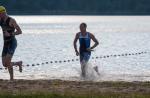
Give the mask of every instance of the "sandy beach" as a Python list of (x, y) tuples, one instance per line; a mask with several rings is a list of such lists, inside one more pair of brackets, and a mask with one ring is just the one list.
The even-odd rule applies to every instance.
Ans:
[(129, 95), (133, 94), (150, 95), (150, 82), (117, 82), (107, 81), (101, 82), (83, 81), (74, 81), (56, 80), (16, 80), (12, 81), (6, 80), (0, 80), (0, 90), (1, 94), (5, 93), (14, 94), (32, 94), (40, 92), (41, 93), (52, 93), (66, 95), (96, 95), (107, 94), (107, 93), (111, 94), (115, 93), (116, 94), (129, 94)]

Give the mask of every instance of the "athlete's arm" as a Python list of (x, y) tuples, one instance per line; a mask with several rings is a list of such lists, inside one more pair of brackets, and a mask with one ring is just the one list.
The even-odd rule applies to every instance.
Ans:
[(95, 42), (93, 46), (90, 48), (91, 50), (95, 48), (99, 43), (98, 41), (93, 34), (90, 33), (90, 38)]
[(6, 31), (2, 31), (4, 32), (4, 36), (8, 37), (12, 36)]
[(11, 18), (10, 22), (10, 26), (14, 27), (16, 30), (17, 31), (13, 32), (13, 35), (17, 35), (22, 34), (22, 31), (18, 24), (16, 23), (15, 19), (13, 19)]
[(77, 41), (79, 38), (79, 33), (77, 33), (75, 37), (74, 42), (73, 41), (75, 51), (77, 56), (79, 55), (79, 53), (77, 49), (77, 44), (76, 46)]

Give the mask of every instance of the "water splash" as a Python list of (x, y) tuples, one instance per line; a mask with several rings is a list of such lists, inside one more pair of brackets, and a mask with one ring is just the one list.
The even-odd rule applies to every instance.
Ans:
[(85, 74), (86, 75), (81, 77), (85, 80), (92, 81), (94, 81), (99, 80), (100, 74), (98, 66), (94, 66), (94, 65), (88, 62), (84, 62), (80, 65), (85, 67), (83, 68), (85, 69), (81, 69), (84, 71)]

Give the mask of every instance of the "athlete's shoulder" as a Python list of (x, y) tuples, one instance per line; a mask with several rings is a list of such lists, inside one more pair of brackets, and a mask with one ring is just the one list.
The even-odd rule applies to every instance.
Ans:
[(76, 36), (79, 36), (80, 34), (80, 32), (78, 32), (77, 31)]
[(16, 25), (16, 20), (12, 17), (8, 16), (9, 20), (10, 18), (10, 23), (15, 23)]
[(9, 17), (10, 19), (10, 25), (17, 26), (18, 25), (15, 19), (11, 17)]
[(11, 19), (9, 20), (15, 20), (13, 17), (9, 16), (7, 17)]
[(90, 36), (90, 37), (94, 37), (94, 34), (90, 32), (88, 32)]
[(92, 34), (91, 32), (87, 32), (87, 33)]
[(90, 32), (86, 32), (90, 35), (94, 35)]
[(80, 32), (75, 33), (78, 34), (80, 34)]

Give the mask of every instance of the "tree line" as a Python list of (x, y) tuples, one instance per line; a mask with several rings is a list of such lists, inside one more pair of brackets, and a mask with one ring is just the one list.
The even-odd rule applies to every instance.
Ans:
[(36, 14), (41, 15), (43, 14), (52, 15), (56, 14), (61, 15), (149, 15), (150, 13), (150, 0), (1, 0), (0, 3), (0, 5), (2, 5), (6, 7), (9, 14), (13, 14), (22, 15), (27, 14), (32, 15)]

